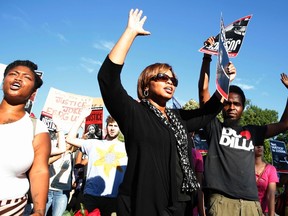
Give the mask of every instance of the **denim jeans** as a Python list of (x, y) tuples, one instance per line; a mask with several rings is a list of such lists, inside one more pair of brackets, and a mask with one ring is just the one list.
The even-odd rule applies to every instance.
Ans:
[(51, 205), (52, 208), (52, 216), (62, 216), (63, 213), (66, 209), (68, 200), (69, 192), (70, 191), (61, 191), (49, 190), (48, 195), (48, 199), (46, 205), (46, 212), (45, 214), (46, 216), (48, 212)]

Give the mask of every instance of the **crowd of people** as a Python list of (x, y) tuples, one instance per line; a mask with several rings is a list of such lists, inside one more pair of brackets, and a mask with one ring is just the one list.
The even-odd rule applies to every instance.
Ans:
[[(4, 96), (0, 106), (0, 131), (7, 145), (3, 145), (4, 152), (14, 152), (14, 154), (3, 154), (0, 160), (2, 175), (0, 179), (0, 215), (24, 215), (44, 215), (60, 216), (67, 210), (77, 211), (82, 203), (89, 212), (99, 209), (102, 216), (116, 215), (121, 216), (172, 216), (209, 215), (213, 216), (238, 215), (274, 215), (276, 183), (279, 182), (275, 167), (263, 161), (263, 147), (264, 139), (273, 137), (288, 130), (288, 108), (287, 104), (279, 122), (260, 126), (238, 124), (245, 107), (245, 95), (241, 88), (235, 85), (230, 85), (227, 100), (217, 91), (210, 97), (209, 87), (210, 65), (213, 56), (204, 53), (198, 85), (200, 108), (192, 110), (172, 109), (167, 107), (167, 103), (173, 96), (178, 84), (177, 76), (171, 65), (164, 63), (157, 63), (149, 65), (140, 73), (137, 85), (138, 100), (133, 99), (127, 92), (122, 84), (120, 76), (127, 55), (135, 39), (139, 36), (149, 36), (150, 32), (143, 29), (146, 18), (141, 10), (130, 10), (127, 25), (123, 33), (104, 61), (98, 73), (98, 80), (102, 98), (110, 115), (106, 120), (106, 135), (101, 139), (102, 131), (91, 127), (88, 133), (79, 138), (79, 128), (92, 109), (84, 108), (68, 133), (64, 134), (59, 116), (52, 116), (57, 129), (49, 134), (47, 127), (40, 120), (31, 118), (25, 110), (25, 104), (42, 84), (42, 80), (36, 75), (37, 65), (29, 61), (16, 61), (8, 65), (4, 72), (3, 87)], [(193, 134), (200, 129), (204, 130), (209, 148), (205, 163), (193, 144)], [(236, 75), (236, 67), (230, 61), (224, 70), (232, 83)], [(288, 88), (288, 76), (283, 73), (280, 78), (285, 87)], [(120, 129), (126, 142), (118, 141)], [(224, 122), (220, 121), (216, 116), (222, 111)], [(214, 44), (214, 38), (210, 37), (204, 43)], [(19, 136), (12, 135), (14, 130), (21, 131)]]

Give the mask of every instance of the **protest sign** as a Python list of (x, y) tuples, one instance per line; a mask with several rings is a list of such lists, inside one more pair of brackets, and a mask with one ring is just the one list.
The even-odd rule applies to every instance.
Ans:
[(270, 140), (270, 147), (272, 154), (272, 165), (276, 167), (277, 172), (282, 173), (288, 173), (288, 160), (287, 155), (285, 142), (274, 140)]
[(225, 34), (224, 23), (222, 18), (221, 16), (220, 26), (219, 43), (218, 58), (216, 70), (216, 88), (219, 93), (227, 100), (228, 98), (229, 89), (229, 85), (230, 81), (229, 76), (227, 73), (228, 71), (229, 59), (226, 48), (224, 43), (225, 41)]
[(87, 134), (87, 138), (90, 139), (102, 139), (103, 131), (102, 132), (103, 118), (103, 102), (102, 98), (93, 98), (93, 100), (91, 110), (92, 110), (90, 115), (87, 117), (86, 117), (84, 133)]
[[(49, 121), (47, 120), (55, 114), (60, 116), (63, 124), (63, 130), (69, 131), (74, 122), (77, 120), (81, 113), (84, 108), (91, 108), (93, 103), (93, 98), (88, 96), (79, 95), (66, 92), (54, 88), (50, 88), (48, 95), (41, 113), (41, 117), (47, 125), (49, 130), (54, 130), (53, 125), (54, 124), (50, 125), (51, 120)], [(97, 106), (102, 106), (103, 108), (103, 103), (102, 98), (98, 98), (100, 99), (95, 102)]]
[[(244, 35), (245, 37), (248, 25), (248, 24), (252, 17), (252, 15), (248, 15), (246, 16), (241, 18), (235, 21), (229, 25), (225, 27), (225, 38), (226, 36), (225, 46), (227, 46), (227, 50), (229, 58), (233, 57), (236, 57), (238, 54), (242, 45), (244, 40)], [(219, 33), (215, 38), (215, 44), (213, 45), (206, 44), (198, 50), (201, 52), (206, 53), (212, 55), (216, 55), (218, 54), (219, 40), (219, 35), (220, 37)]]

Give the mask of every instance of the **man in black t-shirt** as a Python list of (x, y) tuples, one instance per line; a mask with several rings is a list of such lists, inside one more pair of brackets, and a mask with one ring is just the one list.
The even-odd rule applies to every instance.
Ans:
[[(243, 91), (237, 86), (230, 85), (228, 100), (225, 102), (222, 111), (224, 122), (222, 123), (216, 118), (205, 127), (209, 148), (205, 163), (205, 178), (206, 184), (204, 187), (208, 196), (207, 209), (208, 207), (207, 215), (219, 216), (228, 215), (250, 215), (262, 215), (262, 211), (258, 201), (258, 197), (254, 169), (254, 145), (263, 145), (264, 139), (274, 136), (288, 129), (288, 110), (287, 103), (283, 114), (279, 122), (262, 126), (249, 125), (240, 127), (239, 123), (245, 104), (245, 96)], [(209, 82), (211, 55), (204, 54), (198, 86), (199, 90), (200, 106), (204, 104), (210, 97), (208, 88)], [(214, 38), (209, 38), (205, 43), (212, 43)], [(286, 76), (281, 75), (283, 84), (286, 86), (283, 80)]]

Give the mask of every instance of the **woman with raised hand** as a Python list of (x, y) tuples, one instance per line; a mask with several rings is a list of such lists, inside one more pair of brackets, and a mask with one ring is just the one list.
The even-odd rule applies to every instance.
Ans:
[(110, 113), (118, 123), (124, 137), (128, 159), (128, 163), (124, 179), (119, 189), (118, 200), (118, 210), (117, 215), (121, 216), (125, 215), (142, 216), (167, 215), (184, 216), (192, 214), (191, 197), (194, 191), (199, 190), (199, 184), (191, 167), (191, 139), (187, 138), (188, 131), (194, 131), (202, 127), (220, 111), (222, 107), (219, 95), (215, 93), (202, 109), (186, 111), (181, 109), (173, 110), (166, 107), (168, 101), (172, 98), (178, 84), (178, 80), (171, 66), (166, 63), (157, 63), (147, 66), (139, 76), (137, 90), (139, 102), (128, 95), (121, 82), (120, 75), (126, 56), (135, 38), (140, 35), (150, 35), (149, 31), (144, 30), (143, 26), (146, 20), (146, 16), (142, 17), (142, 11), (137, 9), (130, 11), (126, 29), (105, 60), (99, 72), (98, 77), (100, 88), (105, 105)]

